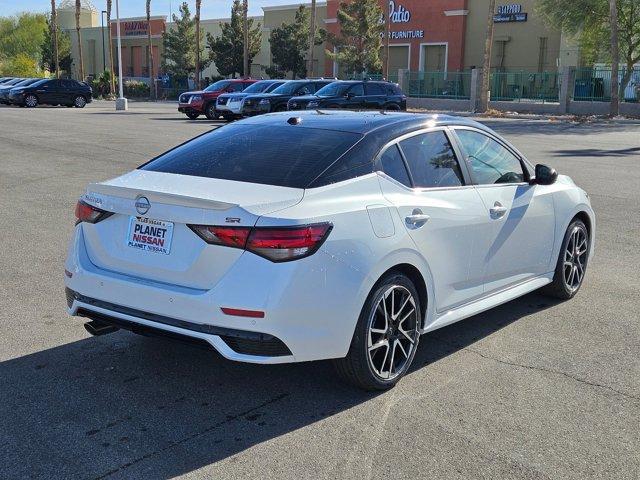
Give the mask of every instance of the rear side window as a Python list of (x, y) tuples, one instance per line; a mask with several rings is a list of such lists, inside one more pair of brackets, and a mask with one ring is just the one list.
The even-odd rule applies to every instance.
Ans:
[(349, 88), (350, 89), (346, 92), (355, 96), (363, 96), (364, 94), (364, 89), (362, 84), (356, 84)]
[(367, 83), (366, 85), (367, 95), (373, 95), (371, 96), (380, 95), (385, 95), (385, 90), (383, 86), (383, 85), (376, 83)]
[(387, 149), (380, 158), (380, 163), (382, 168), (385, 173), (399, 182), (406, 186), (411, 187), (411, 182), (403, 160), (398, 149), (397, 145), (393, 145)]
[(250, 85), (249, 83), (235, 82), (233, 82), (228, 86), (226, 90), (230, 92), (239, 92), (243, 90), (248, 86)]
[(420, 188), (441, 187), (453, 187), (463, 185), (463, 177), (457, 160), (447, 137), (444, 131), (436, 131), (413, 136), (400, 142), (400, 146), (406, 158), (414, 183), (414, 187)]
[(145, 170), (246, 182), (298, 188), (306, 188), (310, 182), (316, 178), (362, 138), (361, 134), (320, 129), (314, 129), (288, 125), (284, 126), (247, 124), (230, 124), (203, 135), (163, 154), (139, 168)]

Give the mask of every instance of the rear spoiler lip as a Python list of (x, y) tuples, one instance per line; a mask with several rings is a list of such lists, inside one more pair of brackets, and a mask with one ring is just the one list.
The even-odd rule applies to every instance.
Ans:
[(186, 207), (211, 209), (216, 210), (227, 210), (237, 206), (239, 204), (188, 196), (173, 193), (149, 191), (132, 187), (117, 186), (98, 183), (93, 183), (88, 185), (87, 190), (87, 196), (92, 193), (125, 199), (134, 200), (140, 196), (144, 196), (151, 202), (156, 202), (166, 204), (173, 204)]

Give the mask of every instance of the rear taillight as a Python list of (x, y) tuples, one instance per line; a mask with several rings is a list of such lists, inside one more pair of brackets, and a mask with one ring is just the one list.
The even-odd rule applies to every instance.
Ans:
[(81, 200), (79, 200), (76, 206), (75, 211), (75, 215), (77, 219), (76, 224), (83, 222), (92, 223), (96, 223), (112, 215), (114, 213), (102, 210), (92, 206), (88, 204)]
[(281, 262), (299, 259), (310, 255), (317, 251), (331, 231), (332, 225), (328, 223), (288, 227), (233, 227), (190, 225), (191, 229), (199, 236), (208, 243), (245, 249), (274, 262)]
[(220, 245), (244, 249), (251, 229), (250, 227), (231, 227), (215, 226), (193, 225), (189, 225), (190, 228), (207, 243)]

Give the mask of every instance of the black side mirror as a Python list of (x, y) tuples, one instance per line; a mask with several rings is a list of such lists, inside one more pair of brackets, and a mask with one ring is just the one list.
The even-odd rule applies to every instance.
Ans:
[(558, 175), (557, 171), (553, 168), (542, 164), (537, 164), (535, 167), (535, 176), (532, 180), (532, 183), (543, 185), (550, 185), (554, 183), (557, 179)]

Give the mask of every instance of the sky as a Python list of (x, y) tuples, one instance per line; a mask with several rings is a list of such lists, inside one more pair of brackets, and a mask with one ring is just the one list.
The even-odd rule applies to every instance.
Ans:
[[(0, 0), (0, 16), (7, 16), (26, 11), (33, 12), (50, 12), (51, 4), (50, 0)], [(232, 0), (202, 0), (201, 19), (216, 18), (226, 18), (230, 16)], [(119, 0), (120, 18), (145, 16), (146, 0)], [(308, 3), (308, 0), (249, 0), (249, 15), (263, 15), (261, 7), (302, 3)], [(170, 11), (177, 13), (180, 0), (151, 0), (151, 15), (169, 15)], [(106, 10), (106, 0), (91, 0), (98, 11)], [(195, 0), (188, 0), (192, 14), (195, 9)], [(112, 18), (115, 18), (115, 0), (113, 0), (113, 9)]]

